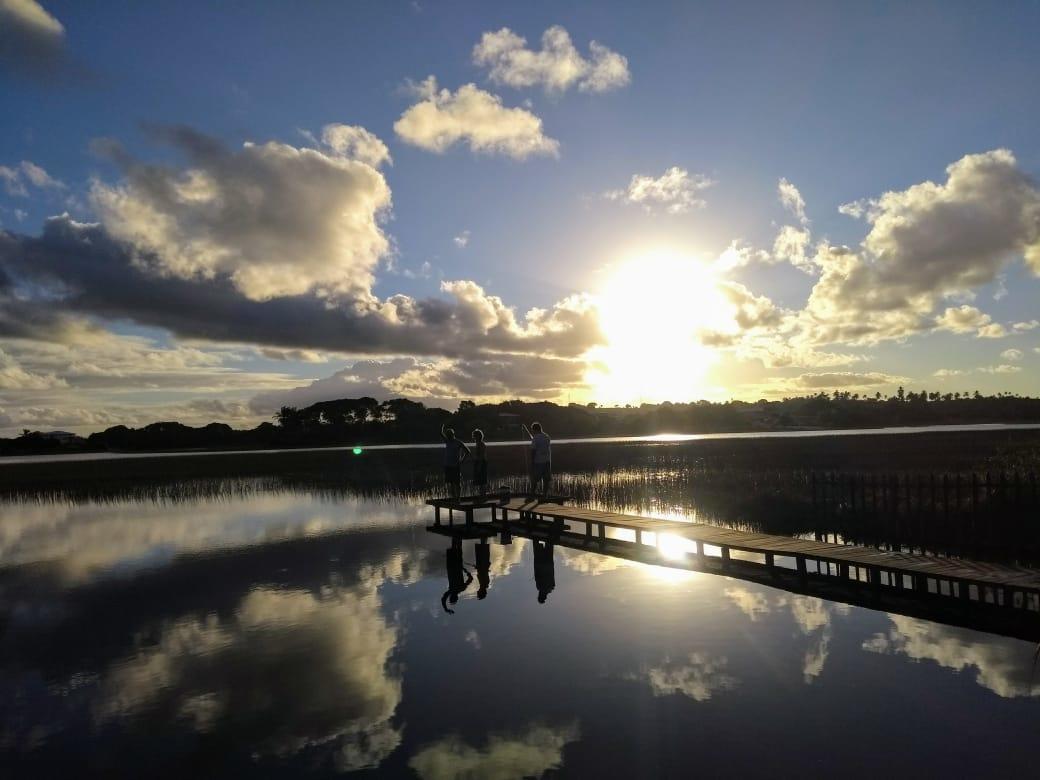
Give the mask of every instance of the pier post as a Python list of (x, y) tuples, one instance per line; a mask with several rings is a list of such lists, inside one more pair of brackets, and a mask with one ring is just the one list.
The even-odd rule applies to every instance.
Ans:
[(435, 506), (435, 525), (439, 526), (441, 523), (441, 506)]
[(729, 568), (731, 560), (730, 555), (730, 549), (726, 546), (721, 546), (721, 554), (722, 564), (723, 568)]
[(807, 577), (807, 571), (806, 558), (800, 555), (796, 556), (796, 560), (798, 575), (801, 580), (805, 580)]

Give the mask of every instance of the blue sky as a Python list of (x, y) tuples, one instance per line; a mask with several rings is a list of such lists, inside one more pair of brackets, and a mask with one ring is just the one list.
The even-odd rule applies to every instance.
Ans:
[[(837, 389), (888, 394), (899, 384), (927, 389), (1032, 392), (1040, 375), (1037, 261), (1024, 260), (1040, 240), (1040, 144), (1036, 4), (900, 3), (855, 6), (843, 3), (92, 3), (3, 0), (0, 4), (0, 225), (9, 238), (0, 260), (10, 281), (6, 319), (23, 322), (25, 305), (51, 318), (47, 327), (0, 329), (0, 398), (4, 427), (95, 428), (165, 416), (246, 424), (269, 414), (271, 405), (368, 392), (454, 406), (460, 398), (524, 397), (614, 402), (769, 397)], [(384, 142), (391, 163), (321, 143), (329, 125), (358, 128)], [(217, 182), (222, 210), (167, 196), (194, 175)], [(185, 127), (223, 147), (192, 158), (184, 135), (157, 141), (157, 127)], [(330, 180), (300, 160), (274, 162), (267, 141), (317, 152)], [(114, 301), (112, 276), (89, 276), (103, 262), (139, 271)], [(540, 56), (543, 32), (565, 29), (570, 60)], [(111, 253), (70, 271), (76, 249), (112, 240)], [(424, 105), (454, 128), (446, 137), (412, 109)], [(594, 41), (616, 69), (596, 83)], [(642, 268), (629, 297), (610, 281)], [(776, 242), (786, 225), (801, 242), (798, 253)], [(253, 186), (278, 192), (251, 212)], [(211, 302), (188, 316), (176, 295)], [(460, 279), (480, 286), (466, 293), (440, 284)], [(551, 320), (524, 319), (534, 307), (550, 310)]]

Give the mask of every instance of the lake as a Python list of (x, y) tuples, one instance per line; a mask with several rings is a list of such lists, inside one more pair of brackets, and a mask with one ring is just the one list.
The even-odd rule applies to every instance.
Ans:
[[(545, 548), (519, 537), (461, 544), (467, 585), (453, 605), (449, 593), (449, 540), (426, 530), (432, 511), (421, 502), (427, 487), (389, 490), (198, 475), (164, 482), (161, 490), (8, 494), (0, 509), (0, 760), (4, 777), (95, 776), (372, 776), (433, 778), (783, 776), (798, 774), (1007, 776), (1032, 774), (1040, 700), (1034, 643), (816, 598), (718, 575), (642, 564), (562, 547)], [(564, 485), (592, 479), (591, 502), (725, 524), (729, 504), (704, 505), (678, 465), (656, 453), (638, 468), (561, 474)]]

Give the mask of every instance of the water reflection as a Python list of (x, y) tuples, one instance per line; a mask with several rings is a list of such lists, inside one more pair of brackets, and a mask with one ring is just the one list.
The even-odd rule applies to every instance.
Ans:
[(933, 662), (946, 669), (970, 673), (977, 684), (1004, 698), (1040, 696), (1040, 687), (1035, 660), (1032, 665), (1024, 663), (1021, 649), (1005, 642), (995, 642), (984, 636), (968, 630), (945, 626), (900, 615), (887, 615), (892, 625), (887, 631), (879, 632), (863, 643), (863, 649), (870, 652), (903, 656), (918, 662)]
[[(1033, 681), (1033, 647), (1028, 643), (855, 607), (710, 574), (656, 567), (515, 536), (450, 540), (425, 532), (426, 508), (408, 501), (317, 495), (294, 491), (169, 503), (145, 502), (8, 505), (0, 541), (0, 762), (12, 777), (145, 775), (306, 776), (369, 770), (402, 777), (682, 776), (694, 765), (706, 773), (751, 776), (803, 761), (809, 748), (820, 766), (840, 771), (852, 754), (863, 771), (880, 771), (888, 760), (912, 770), (1008, 775), (1031, 767), (1032, 726), (1040, 712), (1040, 683)], [(941, 749), (950, 732), (926, 713), (955, 711), (963, 727), (981, 740), (998, 739), (1008, 748), (997, 758), (978, 754), (944, 765)], [(757, 744), (776, 761), (714, 749), (746, 731), (752, 723)], [(893, 707), (916, 724), (911, 740)], [(885, 743), (884, 762), (867, 746)]]
[(388, 671), (389, 660), (398, 640), (398, 630), (384, 619), (378, 594), (379, 580), (368, 580), (350, 588), (327, 587), (316, 593), (299, 590), (254, 589), (239, 603), (229, 618), (184, 616), (163, 627), (156, 639), (135, 636), (136, 652), (114, 663), (103, 675), (96, 709), (99, 726), (117, 719), (147, 733), (171, 723), (179, 721), (198, 734), (219, 741), (246, 742), (255, 752), (286, 756), (319, 745), (340, 771), (377, 766), (401, 742), (400, 730), (390, 723), (401, 699), (401, 676)]
[(517, 778), (540, 777), (549, 770), (558, 769), (563, 765), (562, 753), (565, 746), (578, 740), (580, 732), (577, 721), (555, 726), (531, 724), (515, 735), (491, 735), (482, 747), (475, 747), (462, 741), (456, 736), (451, 736), (424, 747), (410, 760), (409, 765), (424, 780), (464, 780), (468, 778), (485, 778), (489, 780), (513, 780)]

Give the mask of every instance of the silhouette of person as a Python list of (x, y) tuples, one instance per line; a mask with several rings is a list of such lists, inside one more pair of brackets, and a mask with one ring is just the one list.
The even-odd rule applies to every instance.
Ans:
[(553, 558), (553, 545), (549, 542), (534, 541), (534, 569), (535, 581), (538, 592), (538, 602), (544, 604), (555, 587), (554, 565)]
[(468, 588), (474, 577), (463, 565), (461, 540), (454, 538), (451, 546), (446, 552), (446, 558), (448, 582), (448, 589), (441, 598), (442, 609), (449, 614), (454, 614), (454, 610), (447, 606), (448, 602), (454, 605), (458, 602), (459, 595)]
[(484, 432), (480, 429), (474, 429), (472, 433), (472, 438), (474, 442), (473, 469), (473, 483), (475, 488), (480, 495), (485, 495), (487, 491), (488, 477), (488, 466), (486, 450), (486, 444), (484, 440)]
[(470, 454), (468, 449), (462, 441), (456, 437), (454, 429), (441, 425), (441, 435), (445, 445), (444, 458), (445, 482), (449, 492), (449, 496), (457, 498), (461, 495), (461, 464)]
[(490, 566), (491, 562), (490, 551), (490, 545), (485, 539), (474, 545), (475, 562), (478, 584), (477, 599), (483, 599), (486, 597), (490, 583)]
[(544, 432), (540, 423), (534, 422), (529, 430), (525, 424), (522, 428), (530, 439), (530, 445), (528, 457), (529, 462), (531, 489), (533, 494), (547, 496), (549, 495), (551, 479), (551, 439)]

